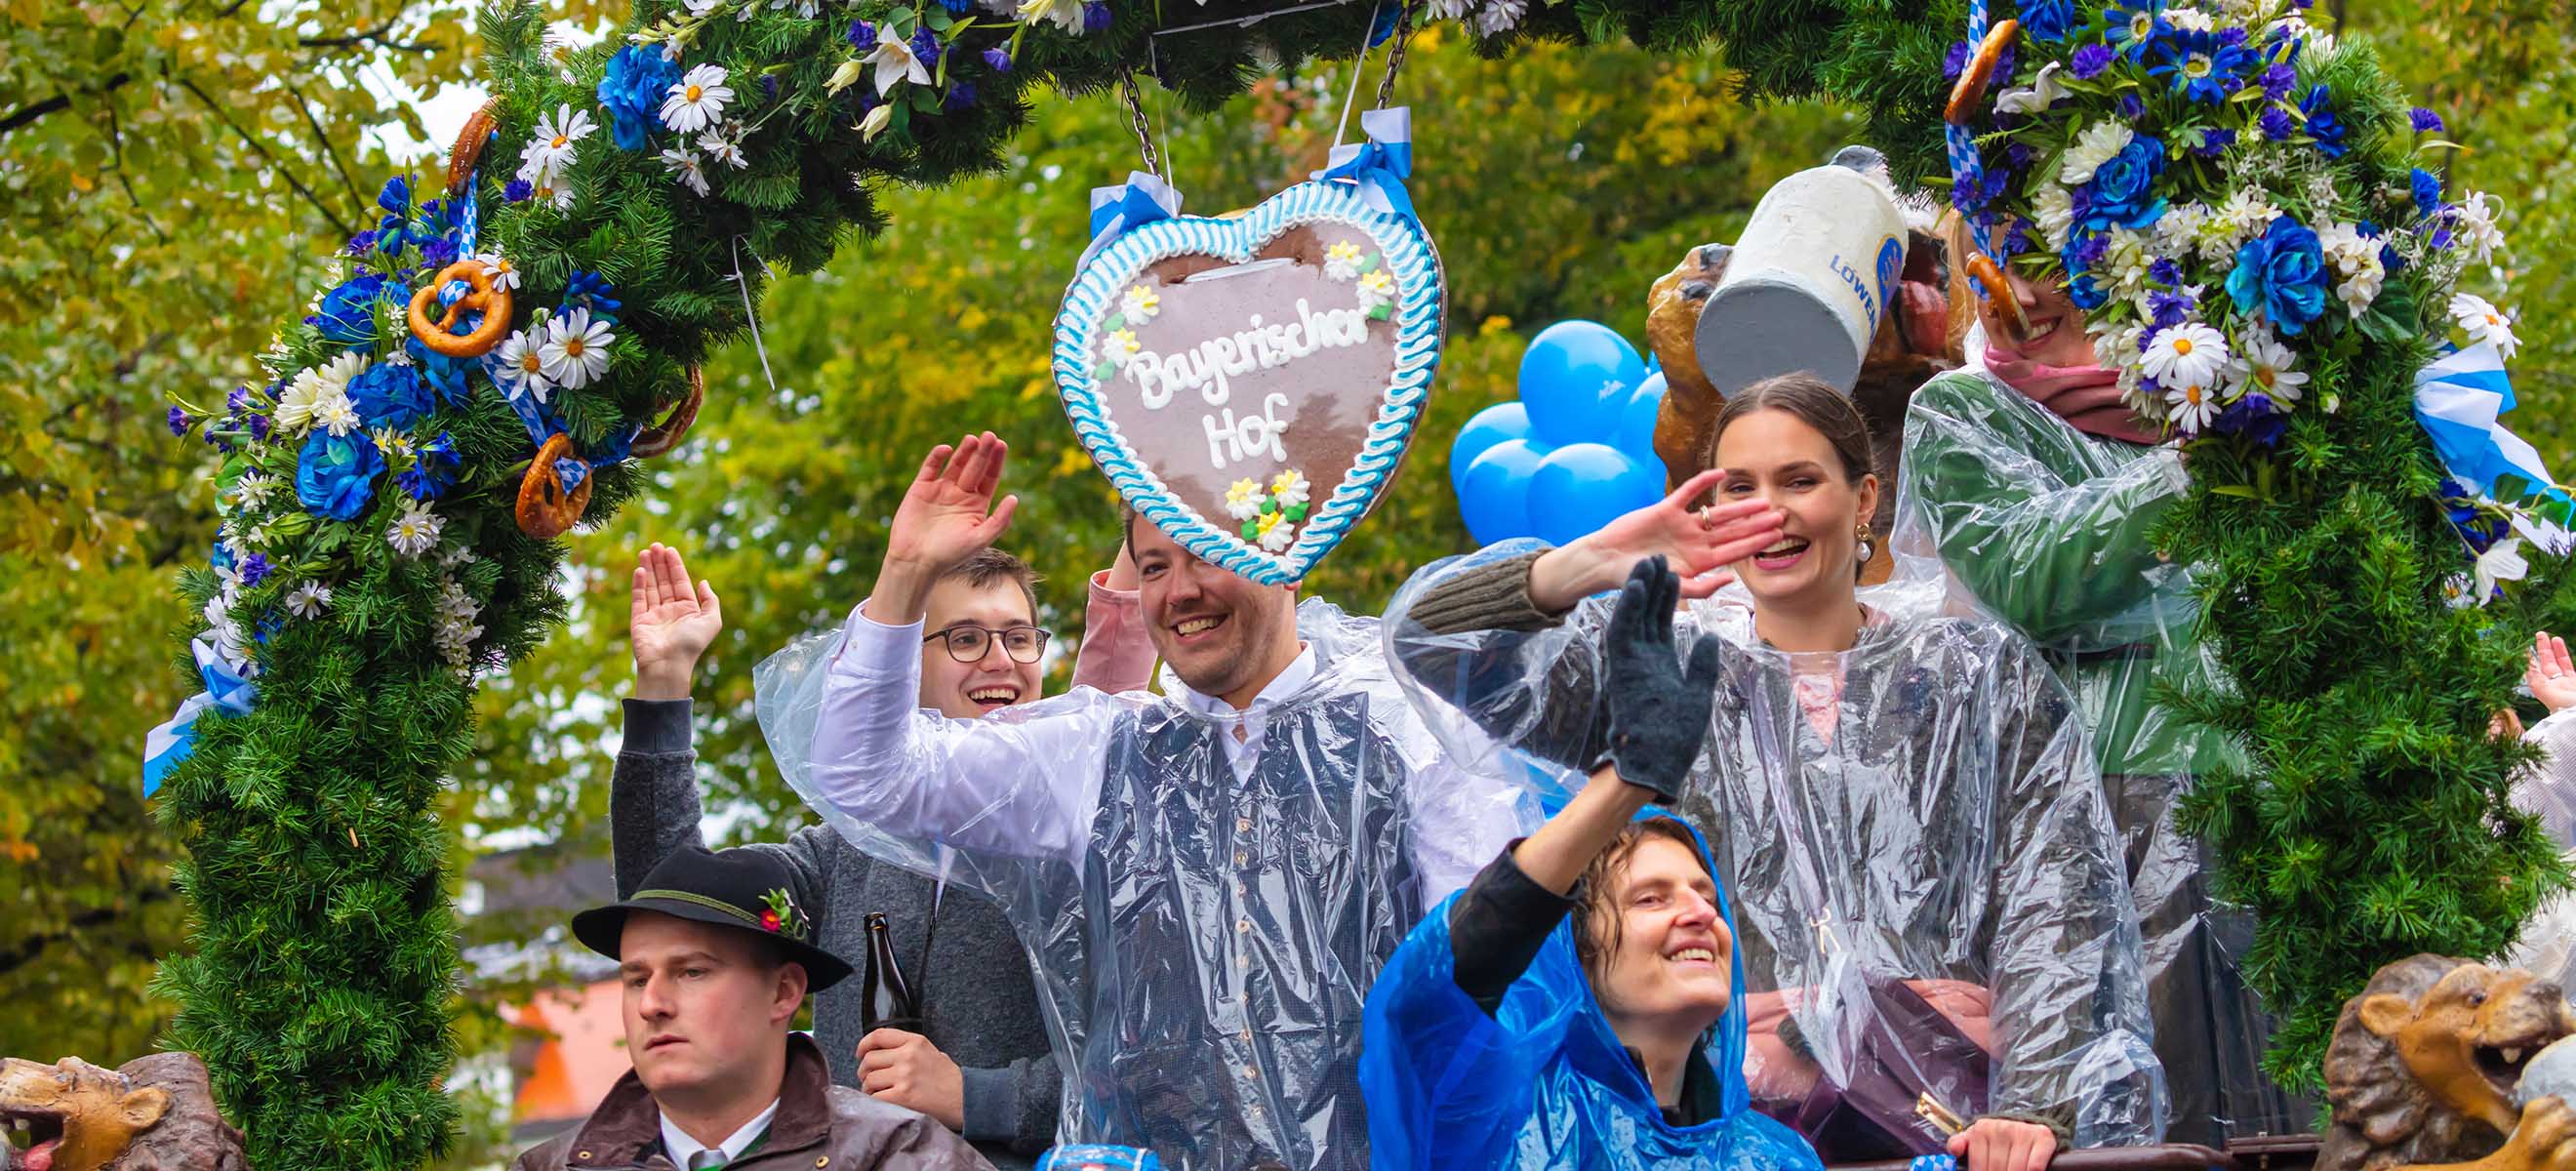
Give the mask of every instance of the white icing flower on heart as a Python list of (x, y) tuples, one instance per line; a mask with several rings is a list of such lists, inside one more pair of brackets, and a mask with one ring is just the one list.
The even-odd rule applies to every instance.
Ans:
[(1357, 277), (1364, 252), (1356, 243), (1345, 240), (1329, 245), (1325, 255), (1325, 272), (1328, 278), (1337, 281), (1348, 281)]
[(1364, 311), (1392, 302), (1396, 291), (1395, 281), (1389, 273), (1379, 268), (1361, 276), (1357, 283), (1359, 307)]
[(1284, 550), (1294, 541), (1296, 525), (1286, 520), (1283, 514), (1274, 511), (1262, 514), (1255, 523), (1257, 527), (1257, 544), (1266, 551), (1277, 552)]
[(1116, 367), (1123, 368), (1142, 348), (1133, 330), (1122, 328), (1110, 332), (1104, 337), (1102, 347), (1104, 359)]
[(1270, 483), (1270, 494), (1281, 508), (1308, 503), (1310, 485), (1300, 471), (1290, 468), (1275, 475)]
[(1258, 482), (1249, 478), (1237, 480), (1229, 486), (1225, 500), (1225, 507), (1230, 516), (1238, 520), (1250, 520), (1261, 513), (1262, 491)]
[(1152, 320), (1159, 312), (1159, 295), (1154, 290), (1140, 285), (1130, 287), (1123, 296), (1121, 310), (1126, 319), (1132, 324), (1141, 324)]

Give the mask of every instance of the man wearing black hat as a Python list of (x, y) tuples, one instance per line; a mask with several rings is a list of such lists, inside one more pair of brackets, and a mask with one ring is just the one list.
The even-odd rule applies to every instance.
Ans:
[(989, 1171), (990, 1165), (960, 1138), (922, 1114), (832, 1084), (822, 1053), (811, 1038), (788, 1030), (808, 991), (823, 989), (851, 974), (850, 965), (812, 943), (812, 927), (792, 898), (785, 866), (760, 851), (685, 847), (655, 866), (631, 899), (575, 915), (571, 929), (581, 944), (620, 962), (626, 1042), (634, 1070), (619, 1080), (583, 1125), (520, 1156), (513, 1171), (571, 1171), (578, 1168), (640, 1168), (646, 1171), (785, 1171), (789, 1168)]

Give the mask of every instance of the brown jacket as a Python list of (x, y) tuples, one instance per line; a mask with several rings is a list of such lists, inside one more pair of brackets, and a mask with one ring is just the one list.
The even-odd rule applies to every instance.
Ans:
[[(991, 1165), (968, 1144), (930, 1118), (830, 1082), (824, 1056), (810, 1036), (792, 1033), (779, 1107), (765, 1139), (725, 1171), (991, 1171)], [(631, 1070), (609, 1092), (583, 1125), (520, 1155), (511, 1171), (572, 1171), (595, 1168), (616, 1171), (674, 1171), (661, 1141), (659, 1109)]]

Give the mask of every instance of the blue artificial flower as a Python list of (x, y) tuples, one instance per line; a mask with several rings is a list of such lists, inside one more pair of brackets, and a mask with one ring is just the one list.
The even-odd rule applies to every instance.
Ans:
[(429, 386), (425, 385), (413, 366), (390, 363), (377, 363), (353, 378), (347, 386), (347, 394), (365, 425), (370, 428), (387, 426), (406, 429), (435, 409)]
[(263, 553), (252, 553), (241, 562), (239, 569), (241, 585), (246, 588), (256, 587), (270, 575), (272, 567)]
[(2238, 139), (2236, 129), (2211, 127), (2202, 129), (2200, 142), (2188, 149), (2197, 156), (2216, 159)]
[(184, 436), (193, 428), (195, 420), (188, 412), (177, 406), (171, 406), (167, 413), (167, 424), (174, 437)]
[(1107, 30), (1113, 23), (1113, 16), (1108, 4), (1093, 0), (1083, 5), (1083, 24), (1086, 32), (1098, 32)]
[(972, 11), (975, 5), (975, 0), (940, 0), (943, 7), (953, 16), (963, 16)]
[(229, 550), (223, 542), (218, 541), (212, 545), (209, 560), (211, 566), (218, 569), (231, 569), (235, 567), (235, 561)]
[(2184, 322), (2196, 307), (2196, 299), (2186, 292), (2162, 290), (2151, 290), (2148, 295), (2153, 329), (2159, 331), (2171, 328)]
[(2020, 17), (2023, 31), (2038, 41), (2054, 43), (2065, 41), (2077, 20), (2075, 0), (2026, 0), (2021, 7)]
[(2444, 129), (2444, 123), (2439, 115), (2427, 108), (2415, 107), (2410, 112), (2410, 123), (2414, 132), (2437, 132)]
[(588, 307), (593, 318), (615, 324), (623, 302), (612, 296), (614, 288), (606, 278), (595, 272), (583, 270), (574, 272), (569, 280), (559, 311), (567, 314), (576, 307)]
[(2442, 207), (2443, 182), (2441, 178), (2421, 168), (2415, 168), (2411, 171), (2410, 180), (2412, 197), (2419, 214), (2430, 216)]
[(407, 177), (398, 175), (389, 179), (382, 187), (376, 200), (377, 206), (390, 215), (401, 216), (409, 210), (411, 193)]
[(2114, 0), (2102, 10), (2108, 26), (2109, 44), (2118, 49), (2133, 62), (2142, 60), (2152, 40), (2172, 28), (2163, 18), (2164, 0)]
[(1943, 66), (1944, 79), (1955, 81), (1963, 71), (1971, 53), (1971, 47), (1966, 41), (1962, 40), (1953, 43), (1945, 55)]
[(2032, 149), (2025, 143), (2016, 141), (2007, 146), (2006, 157), (2009, 169), (2015, 172), (2027, 171), (2033, 157)]
[(2329, 300), (2329, 273), (2316, 233), (2285, 213), (2272, 220), (2264, 235), (2241, 246), (2224, 285), (2241, 315), (2261, 309), (2278, 331), (2296, 337), (2321, 314)]
[(2099, 43), (2089, 43), (2076, 50), (2070, 62), (2070, 72), (2076, 79), (2090, 79), (2103, 73), (2116, 57), (2111, 49)]
[(2032, 251), (2032, 238), (2029, 233), (2029, 223), (2017, 217), (2002, 243), (2005, 259)]
[(2439, 226), (2434, 229), (2427, 241), (2433, 249), (2447, 249), (2452, 242), (2453, 234), (2447, 226)]
[(454, 484), (455, 474), (460, 458), (449, 433), (442, 431), (435, 439), (418, 447), (415, 466), (397, 477), (398, 486), (414, 500), (426, 501), (437, 497)]
[(2180, 286), (2181, 276), (2177, 265), (2169, 258), (2159, 257), (2150, 264), (2149, 273), (2150, 279), (2164, 286), (2171, 287)]
[(595, 93), (610, 115), (612, 136), (618, 148), (636, 152), (647, 148), (650, 132), (660, 127), (658, 112), (670, 86), (678, 83), (682, 74), (677, 64), (665, 59), (659, 50), (631, 44), (620, 49), (610, 60)]
[(988, 66), (999, 74), (1011, 72), (1012, 62), (1008, 52), (1004, 48), (996, 46), (983, 51), (983, 59)]
[(2136, 134), (2117, 156), (2099, 166), (2089, 184), (2091, 198), (2085, 221), (2088, 227), (2101, 228), (2115, 225), (2135, 229), (2144, 228), (2162, 216), (2166, 201), (2156, 197), (2154, 186), (2161, 172), (2165, 156), (2164, 144), (2152, 137)]
[(2107, 295), (2088, 272), (2107, 255), (2108, 237), (2104, 234), (2079, 229), (2070, 238), (2060, 257), (2067, 276), (2067, 289), (2070, 298), (2077, 308), (2087, 311), (2098, 309), (2107, 302)]
[(261, 413), (253, 413), (247, 416), (247, 425), (254, 440), (264, 442), (268, 439), (271, 428), (271, 422), (268, 415)]
[(909, 47), (925, 69), (937, 71), (943, 46), (936, 34), (925, 25), (917, 30), (907, 43)]
[(2306, 130), (2318, 151), (2330, 158), (2341, 158), (2348, 149), (2344, 139), (2344, 128), (2328, 104), (2329, 94), (2326, 86), (2321, 83), (2314, 86), (2300, 102), (2300, 111), (2306, 121)]
[(870, 53), (877, 47), (878, 31), (872, 23), (863, 19), (852, 19), (845, 34), (845, 38), (855, 51), (862, 54)]
[(2276, 446), (2286, 431), (2287, 422), (2269, 397), (2259, 392), (2248, 394), (2222, 412), (2213, 423), (2213, 428), (2220, 433), (2239, 435), (2267, 449)]
[(2177, 29), (2153, 41), (2152, 54), (2157, 63), (2148, 70), (2151, 75), (2166, 78), (2173, 92), (2191, 101), (2212, 105), (2224, 102), (2240, 83), (2244, 72), (2255, 60), (2242, 46), (2242, 30), (2232, 29), (2219, 33)]
[(345, 250), (348, 255), (354, 257), (363, 257), (375, 248), (378, 238), (378, 232), (371, 230), (358, 233), (349, 238)]
[(334, 438), (327, 430), (315, 429), (301, 450), (296, 478), (298, 498), (311, 514), (345, 522), (363, 513), (372, 496), (372, 481), (384, 468), (384, 462), (372, 439), (361, 430)]
[(455, 240), (444, 237), (428, 239), (422, 246), (422, 258), (425, 266), (434, 269), (441, 269), (454, 262), (457, 257), (459, 246)]
[(366, 273), (340, 284), (324, 294), (314, 315), (308, 318), (325, 339), (343, 345), (354, 345), (373, 337), (376, 327), (374, 305), (400, 293), (398, 288), (390, 287), (386, 278), (375, 273)]
[(2286, 99), (2296, 84), (2296, 70), (2287, 60), (2270, 65), (2258, 78), (2267, 99), (2275, 101)]
[(2272, 141), (2286, 141), (2297, 134), (2298, 128), (2294, 119), (2284, 110), (2276, 105), (2265, 109), (2257, 120), (2264, 137)]
[(478, 366), (478, 360), (470, 358), (453, 358), (428, 349), (416, 338), (406, 338), (405, 350), (419, 376), (440, 400), (452, 406), (465, 406), (471, 391), (466, 374)]
[(504, 186), (503, 195), (505, 202), (515, 203), (527, 200), (533, 193), (533, 186), (528, 180), (514, 178)]
[(976, 89), (970, 81), (960, 78), (951, 81), (948, 91), (943, 98), (943, 107), (949, 110), (961, 110), (972, 106), (977, 98)]

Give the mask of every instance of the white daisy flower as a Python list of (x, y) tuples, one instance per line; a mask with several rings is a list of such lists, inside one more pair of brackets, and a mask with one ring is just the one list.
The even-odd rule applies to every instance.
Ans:
[(2059, 181), (2071, 187), (2090, 181), (2099, 167), (2119, 155), (2133, 139), (2134, 134), (2127, 126), (2115, 121), (2101, 120), (2085, 128), (2070, 145), (2062, 158), (2059, 174)]
[[(880, 97), (887, 95), (895, 83), (906, 81), (920, 85), (930, 85), (933, 76), (904, 39), (887, 34), (880, 36), (877, 46), (861, 60), (874, 67), (874, 83)], [(1080, 20), (1079, 5), (1071, 0), (1064, 0), (1077, 26)]]
[(2453, 212), (2452, 229), (2456, 240), (2468, 248), (2476, 261), (2483, 263), (2505, 244), (2504, 238), (2495, 221), (2496, 210), (2491, 196), (2483, 192), (2471, 190), (2465, 193)]
[(2485, 299), (2469, 293), (2456, 293), (2447, 306), (2455, 324), (2467, 334), (2472, 345), (2489, 342), (2494, 344), (2500, 357), (2509, 360), (2519, 345), (2506, 316)]
[(2279, 405), (2286, 407), (2299, 401), (2303, 394), (2302, 388), (2310, 377), (2304, 372), (2294, 370), (2295, 352), (2280, 343), (2265, 330), (2251, 329), (2239, 339), (2238, 352), (2231, 357), (2229, 368), (2232, 382), (2242, 393), (2262, 393)]
[(443, 520), (434, 513), (420, 506), (417, 501), (405, 500), (387, 534), (387, 541), (398, 553), (408, 558), (417, 557), (435, 546), (443, 528)]
[(497, 350), (491, 365), (491, 372), (503, 385), (505, 390), (523, 390), (541, 404), (547, 402), (553, 383), (545, 374), (541, 343), (523, 330), (512, 333)]
[(240, 507), (245, 510), (255, 510), (262, 506), (270, 494), (277, 490), (281, 483), (277, 478), (258, 471), (249, 471), (234, 481), (230, 492)]
[(1248, 520), (1260, 514), (1263, 493), (1258, 481), (1246, 478), (1234, 481), (1227, 490), (1224, 505), (1229, 515), (1237, 520)]
[(701, 197), (709, 194), (710, 189), (705, 177), (700, 159), (694, 151), (683, 151), (675, 148), (662, 151), (660, 157), (671, 173), (685, 186)]
[(716, 131), (709, 131), (698, 139), (698, 147), (705, 152), (709, 160), (725, 164), (736, 169), (747, 168), (748, 161), (735, 140), (726, 138)]
[(1359, 272), (1360, 263), (1365, 254), (1355, 242), (1345, 240), (1333, 243), (1326, 249), (1324, 269), (1327, 278), (1337, 281), (1347, 281), (1355, 279)]
[(546, 323), (546, 338), (540, 349), (541, 366), (545, 377), (568, 388), (579, 389), (603, 375), (609, 366), (610, 350), (615, 338), (607, 322), (593, 319), (587, 307), (575, 309), (569, 314), (552, 318)]
[(285, 599), (285, 606), (293, 616), (303, 619), (312, 619), (322, 614), (332, 601), (332, 591), (328, 586), (308, 581), (298, 585)]
[(2087, 326), (2092, 338), (2097, 364), (2105, 368), (2117, 370), (2134, 370), (2139, 357), (2138, 340), (2144, 333), (2144, 327), (2136, 325), (2120, 326), (2108, 323), (2094, 323)]
[(2185, 433), (2196, 434), (2213, 420), (2218, 412), (2214, 386), (2205, 382), (2185, 382), (2166, 387), (2165, 399), (2172, 423)]
[(326, 387), (314, 405), (311, 416), (313, 424), (324, 428), (333, 437), (344, 437), (362, 426), (363, 420), (345, 390), (339, 387)]
[(693, 134), (719, 123), (727, 103), (733, 99), (734, 91), (724, 84), (728, 75), (723, 67), (712, 64), (700, 64), (687, 71), (680, 81), (670, 86), (660, 109), (661, 120), (671, 129), (683, 134)]
[(1519, 27), (1526, 13), (1526, 0), (1485, 0), (1483, 8), (1474, 15), (1472, 22), (1478, 35), (1492, 37)]
[(2228, 368), (2229, 352), (2224, 335), (2208, 325), (2193, 321), (2186, 321), (2155, 333), (2140, 363), (2144, 374), (2164, 385), (2194, 385), (2206, 387), (2215, 384), (2221, 371)]
[(2068, 188), (2054, 183), (2043, 183), (2033, 199), (2032, 210), (2034, 221), (2050, 251), (2060, 251), (2065, 247), (2073, 222), (2072, 198)]
[(587, 110), (561, 104), (553, 115), (541, 116), (523, 153), (523, 175), (530, 170), (549, 175), (557, 174), (569, 166), (575, 156), (575, 145), (594, 131), (595, 127)]
[[(1053, 23), (1066, 32), (1077, 35), (1084, 31), (1080, 0), (1026, 0), (1017, 9), (1016, 16), (1020, 22), (1033, 25), (1041, 20)], [(885, 88), (880, 73), (880, 93)]]
[(517, 290), (520, 286), (520, 274), (507, 258), (497, 253), (482, 253), (472, 258), (483, 267), (483, 274), (496, 289)]

